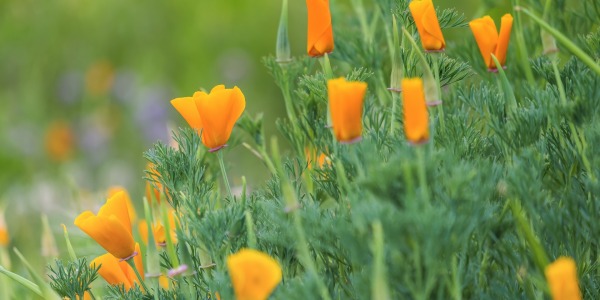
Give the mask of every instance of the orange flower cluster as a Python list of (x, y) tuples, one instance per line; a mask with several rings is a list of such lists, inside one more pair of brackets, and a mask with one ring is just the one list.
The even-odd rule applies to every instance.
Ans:
[(334, 47), (333, 33), (331, 17), (329, 5), (329, 0), (306, 0), (306, 2), (308, 13), (308, 32), (307, 36), (308, 40), (307, 45), (307, 52), (309, 56), (314, 57), (322, 56), (333, 51)]
[(352, 143), (360, 140), (362, 133), (362, 119), (364, 98), (367, 88), (367, 84), (363, 82), (355, 82), (347, 81), (344, 77), (327, 81), (327, 86), (332, 124), (335, 136), (338, 141), (344, 143)]
[(491, 72), (497, 69), (496, 65), (492, 58), (492, 54), (497, 58), (500, 64), (504, 67), (505, 65), (507, 50), (512, 28), (513, 18), (510, 14), (507, 14), (502, 17), (500, 31), (499, 33), (494, 22), (491, 17), (487, 16), (471, 21), (469, 25), (474, 35), (485, 64)]
[(414, 0), (409, 4), (409, 8), (420, 36), (423, 48), (428, 51), (443, 51), (446, 45), (438, 20), (432, 0)]

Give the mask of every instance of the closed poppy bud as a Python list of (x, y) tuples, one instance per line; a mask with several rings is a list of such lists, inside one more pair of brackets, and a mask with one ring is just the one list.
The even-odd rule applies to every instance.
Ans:
[(582, 298), (578, 284), (577, 273), (575, 261), (571, 258), (567, 257), (560, 257), (545, 268), (545, 274), (551, 293), (553, 300), (580, 300)]
[(202, 143), (211, 150), (208, 151), (213, 152), (225, 147), (236, 122), (243, 112), (245, 108), (245, 98), (241, 90), (236, 86), (231, 89), (226, 89), (224, 85), (218, 85), (211, 90), (210, 95), (203, 92), (194, 94), (194, 100), (199, 113), (202, 126)]
[(363, 103), (367, 88), (366, 82), (356, 82), (346, 81), (345, 78), (331, 79), (327, 82), (329, 103), (332, 123), (334, 133), (337, 140), (342, 143), (352, 143), (360, 140), (362, 132), (362, 125)]
[(411, 79), (404, 79), (402, 82), (404, 119), (404, 128), (407, 140), (411, 143), (418, 144), (428, 141), (429, 135), (428, 114), (423, 87), (423, 81), (419, 78), (415, 78)]
[(487, 16), (469, 22), (469, 25), (474, 35), (485, 64), (491, 72), (497, 69), (495, 63), (492, 58), (491, 54), (494, 54), (502, 66), (505, 66), (506, 59), (506, 55), (510, 38), (513, 21), (513, 17), (509, 14), (505, 14), (502, 18), (500, 32), (497, 31), (497, 27), (491, 17)]
[(268, 255), (260, 251), (249, 249), (243, 249), (236, 253), (231, 255), (227, 259), (227, 266), (235, 294), (237, 300), (265, 300), (279, 283), (282, 279), (282, 272), (279, 263)]
[(91, 237), (106, 250), (117, 258), (126, 259), (136, 255), (135, 250), (135, 243), (132, 236), (131, 229), (131, 224), (125, 197), (122, 191), (108, 199), (106, 204), (102, 206), (97, 216), (89, 211), (85, 211), (76, 218), (74, 224)]
[(308, 15), (308, 34), (307, 51), (309, 56), (314, 57), (324, 56), (324, 54), (332, 52), (334, 48), (334, 44), (332, 26), (329, 4), (329, 0), (306, 0)]
[(423, 48), (428, 51), (443, 51), (445, 48), (445, 42), (433, 4), (431, 0), (414, 0), (409, 5), (409, 7), (419, 34)]

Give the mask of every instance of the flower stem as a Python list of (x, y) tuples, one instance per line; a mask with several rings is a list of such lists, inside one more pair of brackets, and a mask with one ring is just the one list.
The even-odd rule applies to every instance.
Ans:
[(426, 175), (425, 149), (426, 148), (419, 145), (418, 144), (415, 148), (417, 156), (418, 162), (418, 177), (422, 195), (425, 200), (425, 202), (428, 206), (430, 203), (430, 197), (429, 192)]
[[(437, 88), (440, 102), (442, 102), (441, 83), (439, 73), (439, 60), (438, 53), (432, 53), (431, 57), (433, 62), (433, 66), (434, 70), (433, 70), (435, 81), (437, 85)], [(444, 130), (445, 126), (443, 103), (439, 105), (437, 105), (437, 109), (438, 117), (442, 131)]]
[(223, 179), (225, 185), (229, 195), (232, 200), (233, 200), (233, 196), (229, 182), (227, 176), (226, 169), (224, 164), (223, 155), (222, 151), (218, 151), (217, 154), (217, 155), (219, 162)]
[(146, 294), (150, 293), (150, 291), (146, 285), (137, 268), (134, 261), (133, 256), (132, 258), (125, 260), (134, 271), (136, 275), (136, 276), (144, 290), (144, 291)]

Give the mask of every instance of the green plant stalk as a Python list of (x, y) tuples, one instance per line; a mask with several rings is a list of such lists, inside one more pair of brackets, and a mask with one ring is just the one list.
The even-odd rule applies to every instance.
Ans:
[[(149, 275), (150, 284), (152, 285), (154, 280), (156, 285), (160, 284), (159, 283), (158, 276), (160, 276), (160, 258), (156, 243), (152, 226), (154, 222), (154, 218), (151, 209), (151, 205), (145, 197), (143, 201), (144, 209), (144, 213), (147, 224), (148, 239), (148, 243), (146, 249), (146, 269)], [(154, 293), (154, 299), (158, 300), (158, 293)]]
[[(127, 259), (126, 261), (129, 265), (134, 271), (138, 279), (144, 290), (145, 295), (146, 294), (149, 294), (150, 292), (143, 279), (136, 266), (133, 258), (129, 258), (131, 259)], [(138, 255), (142, 255), (140, 254), (138, 253)]]
[(177, 267), (180, 264), (171, 235), (171, 231), (170, 224), (168, 216), (168, 210), (165, 201), (162, 201), (160, 206), (161, 216), (162, 222), (165, 229), (166, 245), (167, 251), (172, 265)]
[(518, 6), (514, 8), (517, 11), (521, 11), (528, 16), (535, 22), (553, 36), (574, 55), (577, 57), (592, 70), (597, 74), (600, 75), (600, 66), (588, 55), (580, 48), (559, 31), (551, 26), (546, 22), (531, 12), (527, 9), (523, 7)]
[(0, 266), (0, 273), (6, 275), (7, 277), (20, 284), (31, 291), (32, 292), (39, 296), (43, 298), (43, 295), (41, 290), (38, 285), (23, 277), (19, 275), (9, 271), (2, 266)]
[(251, 212), (247, 209), (245, 212), (245, 220), (247, 233), (248, 245), (249, 248), (256, 249), (257, 245), (256, 235), (255, 234), (253, 220)]
[(373, 278), (371, 288), (371, 299), (376, 300), (386, 300), (391, 299), (389, 293), (386, 271), (385, 261), (385, 257), (384, 236), (381, 222), (377, 219), (373, 224), (373, 245), (372, 247), (374, 264), (373, 269)]
[(502, 66), (494, 54), (490, 54), (495, 63), (498, 71), (497, 75), (498, 75), (497, 79), (499, 80), (499, 87), (503, 92), (508, 108), (508, 116), (512, 115), (517, 108), (518, 107), (516, 98), (514, 94), (513, 90), (503, 69)]
[[(530, 64), (528, 60), (528, 53), (525, 45), (525, 40), (523, 34), (523, 29), (522, 22), (519, 11), (515, 8), (516, 14), (515, 13), (516, 25), (515, 23), (516, 30), (517, 48), (519, 53), (518, 57), (523, 68), (529, 85), (535, 85), (535, 80)], [(511, 0), (512, 6), (517, 7), (519, 4), (519, 0)]]
[[(440, 99), (438, 99), (442, 102), (441, 84), (439, 74), (439, 53), (431, 53), (431, 57), (433, 62), (434, 71), (433, 69), (435, 81), (437, 85), (438, 94)], [(435, 107), (437, 108), (438, 118), (440, 122), (441, 129), (444, 130), (445, 128), (445, 119), (444, 114), (443, 103)]]
[(232, 200), (234, 199), (229, 182), (227, 176), (225, 165), (224, 166), (223, 154), (221, 150), (219, 150), (218, 152), (217, 150), (217, 155), (221, 171), (223, 178), (224, 184), (231, 199)]
[(321, 280), (314, 262), (311, 256), (306, 237), (303, 228), (301, 218), (298, 212), (299, 204), (296, 194), (282, 168), (277, 140), (274, 136), (271, 141), (271, 151), (272, 151), (279, 177), (283, 196), (286, 203), (286, 211), (290, 213), (292, 216), (295, 233), (297, 237), (296, 245), (298, 253), (298, 258), (309, 274), (315, 279), (322, 299), (327, 300), (331, 300), (328, 290), (322, 280)]
[(541, 273), (544, 273), (545, 267), (549, 264), (549, 260), (547, 255), (541, 244), (538, 239), (535, 235), (533, 230), (530, 225), (520, 203), (519, 199), (509, 199), (509, 205), (514, 217), (518, 227), (520, 235), (526, 240), (530, 247), (533, 253), (535, 263)]
[(36, 271), (16, 247), (12, 249), (21, 261), (26, 268), (38, 287), (39, 287), (41, 293), (44, 299), (60, 299), (56, 293), (51, 289), (45, 281)]
[[(579, 132), (571, 120), (567, 120), (571, 134), (575, 143), (580, 156), (588, 174), (595, 182), (593, 170), (585, 152), (584, 139), (583, 135)], [(557, 87), (559, 91), (559, 95), (561, 100), (561, 104), (567, 105), (567, 99), (565, 90), (564, 85), (560, 76), (560, 72), (558, 68), (557, 58), (555, 54), (550, 57), (552, 64), (556, 82), (557, 82)], [(562, 134), (561, 136), (561, 142), (562, 140)]]
[(429, 189), (426, 176), (426, 172), (425, 149), (422, 144), (414, 146), (416, 153), (418, 161), (418, 175), (419, 183), (421, 190), (422, 196), (425, 202), (429, 207), (430, 201)]
[(351, 0), (351, 4), (358, 18), (358, 19), (363, 36), (363, 40), (369, 45), (371, 45), (372, 41), (372, 37), (369, 36), (369, 26), (367, 20), (366, 14), (362, 0)]
[(63, 224), (61, 224), (63, 228), (64, 236), (67, 248), (68, 253), (71, 260), (74, 261), (78, 258), (77, 257), (70, 241), (69, 235), (66, 226)]

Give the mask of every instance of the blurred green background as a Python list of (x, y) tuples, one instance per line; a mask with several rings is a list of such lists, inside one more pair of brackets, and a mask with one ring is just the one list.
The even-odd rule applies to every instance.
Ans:
[[(52, 231), (58, 235), (61, 222), (70, 227), (76, 215), (84, 209), (95, 209), (101, 205), (107, 189), (114, 185), (125, 186), (139, 207), (144, 190), (143, 171), (146, 163), (141, 154), (157, 141), (169, 142), (169, 132), (179, 126), (188, 126), (168, 103), (172, 98), (190, 95), (199, 88), (209, 89), (216, 84), (239, 85), (246, 97), (248, 114), (264, 113), (267, 137), (276, 133), (275, 120), (283, 116), (284, 108), (280, 92), (261, 63), (261, 57), (274, 53), (281, 1), (206, 0), (151, 1), (0, 0), (0, 208), (5, 209), (12, 244), (24, 249), (35, 262), (39, 257), (41, 246), (39, 217), (41, 213), (48, 215)], [(231, 169), (230, 175), (234, 186), (244, 174), (251, 185), (262, 184), (267, 170), (242, 147), (227, 150), (226, 157)], [(293, 56), (304, 56), (306, 39), (306, 9), (304, 1), (290, 1), (289, 29)], [(480, 12), (480, 1), (447, 1), (435, 1), (442, 8), (455, 6), (470, 19)], [(471, 33), (466, 30), (448, 33), (457, 36)], [(332, 1), (332, 6), (347, 5), (346, 1)], [(71, 229), (76, 240), (80, 232)], [(64, 248), (60, 239), (57, 247)]]

